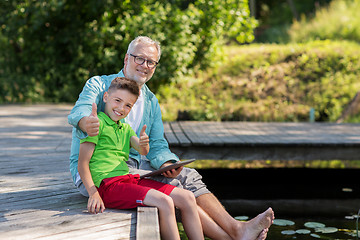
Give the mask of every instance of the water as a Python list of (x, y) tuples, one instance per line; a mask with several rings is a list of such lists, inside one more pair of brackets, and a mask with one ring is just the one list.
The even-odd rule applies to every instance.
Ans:
[[(359, 169), (320, 169), (298, 168), (261, 168), (257, 169), (198, 169), (208, 187), (222, 202), (232, 216), (247, 216), (251, 218), (263, 211), (269, 206), (273, 207), (277, 219), (283, 219), (293, 221), (295, 225), (287, 226), (271, 226), (267, 239), (271, 240), (286, 239), (355, 239), (356, 223), (356, 216), (360, 207), (360, 187), (358, 183)], [(322, 233), (317, 229), (305, 227), (305, 222), (319, 222), (338, 231), (332, 233)], [(311, 232), (306, 234), (297, 233), (286, 236), (283, 231), (291, 232), (301, 229), (305, 229)]]
[[(270, 230), (268, 234), (268, 240), (289, 239), (305, 240), (312, 239), (355, 239), (356, 233), (356, 219), (345, 219), (345, 217), (333, 217), (331, 218), (317, 217), (315, 218), (293, 218), (291, 219), (295, 224), (291, 226), (279, 226), (275, 225), (271, 226)], [(326, 229), (333, 230), (332, 233), (324, 233), (323, 228), (313, 228), (305, 227), (304, 224), (308, 222), (317, 222), (325, 225)], [(306, 234), (296, 233), (290, 235), (286, 235), (281, 232), (289, 230), (290, 234), (292, 229), (293, 232), (301, 229), (304, 229), (311, 232)]]
[[(295, 224), (291, 226), (282, 226), (272, 225), (268, 233), (267, 240), (292, 239), (301, 240), (318, 239), (339, 240), (356, 239), (356, 221), (354, 218), (353, 220), (342, 218), (337, 218), (327, 219), (319, 217), (317, 218), (292, 218), (292, 220)], [(323, 233), (321, 230), (323, 229), (309, 228), (304, 226), (305, 223), (315, 221), (324, 224), (327, 228), (338, 229), (333, 233)], [(180, 235), (182, 240), (187, 240), (185, 233), (181, 224), (179, 224)], [(310, 232), (305, 234), (298, 230), (304, 230), (304, 229)], [(284, 231), (290, 232), (292, 231), (291, 235), (284, 234)]]

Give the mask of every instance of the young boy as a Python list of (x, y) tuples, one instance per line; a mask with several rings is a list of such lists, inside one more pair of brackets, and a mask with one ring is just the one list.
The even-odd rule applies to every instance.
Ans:
[(98, 116), (100, 125), (98, 135), (81, 140), (79, 156), (78, 171), (89, 195), (88, 205), (87, 208), (90, 213), (99, 213), (104, 211), (105, 207), (121, 209), (125, 209), (134, 208), (138, 206), (154, 206), (159, 209), (160, 227), (162, 238), (167, 239), (180, 239), (175, 216), (175, 211), (174, 206), (180, 209), (183, 224), (186, 233), (190, 239), (204, 239), (202, 228), (197, 210), (196, 200), (193, 194), (189, 191), (148, 179), (140, 179), (138, 174), (134, 175), (130, 174), (126, 163), (131, 146), (135, 149), (142, 155), (146, 155), (149, 151), (149, 138), (145, 132), (146, 125), (142, 128), (139, 139), (128, 124), (119, 121), (126, 117), (135, 103), (139, 95), (139, 87), (136, 82), (125, 78), (116, 77), (112, 82), (108, 90), (104, 95), (103, 99), (105, 103), (105, 113), (100, 112)]

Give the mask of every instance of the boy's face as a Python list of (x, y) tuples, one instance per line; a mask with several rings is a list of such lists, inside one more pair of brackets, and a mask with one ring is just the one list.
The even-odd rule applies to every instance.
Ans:
[(135, 95), (124, 89), (114, 89), (109, 92), (105, 92), (103, 101), (106, 103), (105, 108), (105, 112), (113, 121), (117, 122), (121, 119), (125, 118), (129, 113), (138, 98)]

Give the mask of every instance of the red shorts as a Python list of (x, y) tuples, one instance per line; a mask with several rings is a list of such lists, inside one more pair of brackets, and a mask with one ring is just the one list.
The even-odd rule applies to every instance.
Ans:
[(169, 195), (175, 187), (175, 186), (170, 185), (148, 179), (140, 179), (139, 174), (132, 175), (131, 173), (126, 175), (103, 179), (98, 191), (104, 203), (106, 208), (127, 209), (134, 208), (138, 206), (144, 206), (143, 201), (147, 193), (151, 189), (155, 189), (167, 195)]

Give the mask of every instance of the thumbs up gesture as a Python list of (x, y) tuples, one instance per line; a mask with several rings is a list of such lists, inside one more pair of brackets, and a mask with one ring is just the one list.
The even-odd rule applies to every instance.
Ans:
[(149, 151), (149, 138), (147, 134), (145, 132), (147, 126), (145, 124), (141, 130), (139, 137), (139, 141), (140, 153), (142, 155), (146, 155)]
[(92, 106), (92, 110), (91, 114), (87, 117), (86, 116), (85, 130), (89, 136), (94, 136), (98, 135), (99, 131), (99, 120), (97, 114), (97, 107), (96, 103), (93, 103)]

